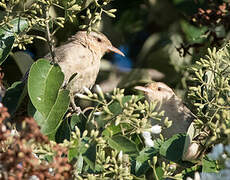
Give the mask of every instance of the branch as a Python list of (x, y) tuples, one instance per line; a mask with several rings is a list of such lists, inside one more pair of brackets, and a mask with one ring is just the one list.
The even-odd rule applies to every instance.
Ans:
[(51, 63), (53, 63), (53, 64), (57, 62), (57, 59), (55, 54), (54, 47), (52, 39), (49, 28), (49, 8), (47, 8), (46, 11), (46, 20), (47, 18), (46, 25), (47, 39), (47, 40), (50, 52), (52, 58)]

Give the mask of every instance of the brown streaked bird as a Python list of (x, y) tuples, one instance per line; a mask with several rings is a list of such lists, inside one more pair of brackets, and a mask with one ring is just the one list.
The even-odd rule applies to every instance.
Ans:
[(172, 121), (172, 126), (163, 132), (161, 133), (165, 136), (164, 137), (168, 138), (175, 134), (180, 133), (186, 133), (190, 125), (195, 118), (195, 117), (191, 111), (184, 105), (181, 99), (176, 96), (172, 89), (165, 84), (161, 82), (154, 82), (150, 83), (145, 86), (136, 86), (135, 89), (143, 91), (145, 94), (146, 99), (150, 102), (153, 101), (157, 101), (158, 105), (157, 110), (160, 111), (164, 110), (165, 112), (164, 116), (170, 118), (168, 119)]
[[(88, 34), (87, 31), (78, 31), (75, 35), (71, 37), (67, 43), (56, 48), (54, 50), (55, 57), (57, 62), (60, 66), (65, 76), (64, 83), (70, 91), (73, 96), (76, 93), (83, 93), (83, 87), (90, 88), (94, 85), (99, 71), (100, 65), (100, 60), (106, 52), (114, 52), (124, 56), (124, 55), (121, 51), (114, 47), (105, 35), (101, 33), (92, 31)], [(44, 57), (52, 60), (50, 53)], [(74, 74), (77, 75), (71, 80), (69, 84), (67, 84)]]

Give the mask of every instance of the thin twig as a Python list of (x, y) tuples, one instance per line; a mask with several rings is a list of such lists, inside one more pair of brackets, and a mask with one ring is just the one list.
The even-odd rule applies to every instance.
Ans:
[(47, 18), (46, 24), (47, 38), (47, 40), (50, 52), (52, 59), (53, 60), (50, 62), (55, 63), (57, 62), (54, 50), (54, 47), (50, 32), (49, 27), (49, 19), (48, 21), (49, 17), (49, 8), (47, 8), (46, 11), (46, 20)]

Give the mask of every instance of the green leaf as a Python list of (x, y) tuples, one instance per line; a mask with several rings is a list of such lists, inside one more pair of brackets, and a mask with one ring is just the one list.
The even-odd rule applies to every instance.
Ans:
[(78, 114), (80, 115), (74, 114), (73, 114), (70, 121), (70, 126), (72, 130), (75, 128), (76, 125), (80, 130), (82, 134), (83, 133), (85, 129), (86, 123), (87, 120), (83, 114)]
[(69, 148), (68, 155), (68, 160), (71, 161), (75, 158), (77, 158), (79, 154), (78, 149), (77, 147), (73, 148)]
[(61, 143), (65, 140), (69, 140), (68, 141), (70, 140), (70, 135), (71, 131), (69, 126), (68, 121), (66, 118), (65, 120), (63, 120), (57, 131), (56, 136), (55, 134), (55, 139), (57, 143)]
[(154, 148), (159, 150), (162, 145), (164, 142), (164, 141), (159, 138), (156, 138), (152, 141), (154, 141)]
[(193, 177), (195, 172), (201, 172), (202, 168), (202, 166), (197, 164), (194, 165), (194, 166), (184, 169), (182, 172), (183, 177)]
[(13, 53), (13, 55), (12, 56), (19, 68), (22, 74), (25, 75), (25, 74), (31, 66), (32, 65), (34, 61), (30, 55), (25, 52), (21, 51), (20, 51)]
[(71, 139), (71, 142), (73, 142), (73, 144), (69, 149), (68, 154), (68, 158), (70, 162), (71, 160), (72, 162), (73, 158), (77, 158), (80, 155), (85, 153), (89, 147), (88, 147), (85, 145), (89, 143), (89, 138), (87, 137), (84, 138), (80, 140), (81, 139)]
[(166, 178), (163, 178), (164, 173), (164, 169), (163, 171), (162, 166), (161, 168), (160, 166), (156, 168), (156, 173), (159, 179), (159, 180), (163, 180)]
[(3, 25), (0, 29), (0, 45), (1, 43), (0, 50), (0, 65), (3, 63), (8, 56), (13, 46), (15, 38), (15, 34), (16, 35), (25, 30), (29, 26), (27, 20), (24, 18), (16, 18), (9, 22), (12, 26), (13, 27), (8, 27), (7, 25)]
[(160, 154), (167, 158), (166, 159), (176, 162), (181, 162), (181, 158), (182, 158), (183, 151), (186, 135), (184, 134), (175, 134), (177, 135), (173, 135), (171, 138), (164, 142), (160, 148)]
[[(68, 157), (69, 161), (72, 161), (74, 157), (75, 158), (79, 158), (79, 156), (82, 156), (84, 160), (87, 164), (93, 170), (95, 169), (96, 153), (96, 143), (93, 143), (89, 144), (89, 138), (86, 137), (80, 141), (76, 139), (73, 141), (75, 141), (73, 145), (69, 148)], [(82, 163), (80, 162), (78, 163), (80, 163), (79, 165)]]
[(60, 91), (59, 91), (56, 102), (55, 103), (52, 107), (52, 109), (49, 113), (42, 125), (41, 130), (45, 135), (48, 135), (52, 133), (52, 134), (56, 132), (57, 128), (59, 127), (63, 117), (67, 110), (68, 109), (70, 100), (69, 99), (69, 91), (67, 90), (62, 90)]
[(205, 36), (204, 38), (204, 34), (207, 30), (207, 27), (203, 26), (205, 27), (199, 28), (194, 26), (184, 21), (182, 21), (181, 24), (183, 30), (186, 36), (188, 41), (190, 42), (188, 43), (202, 43), (206, 38)]
[(218, 172), (217, 167), (217, 165), (215, 161), (214, 160), (210, 160), (206, 155), (202, 160), (202, 172), (209, 173), (215, 172), (216, 173)]
[(158, 150), (154, 148), (150, 147), (152, 148), (147, 147), (143, 149), (136, 158), (135, 173), (135, 175), (140, 176), (145, 174), (150, 167), (148, 161), (148, 160), (152, 160), (152, 157), (158, 153)]
[(8, 88), (5, 95), (3, 99), (3, 104), (8, 108), (8, 112), (12, 115), (14, 114), (22, 102), (27, 92), (27, 89), (24, 83), (20, 81), (13, 83), (11, 87)]
[(42, 114), (38, 116), (42, 119), (37, 119), (38, 124), (41, 126), (41, 132), (53, 139), (55, 138), (55, 134), (62, 121), (62, 119), (67, 110), (69, 106), (70, 100), (69, 95), (69, 91), (64, 89), (60, 89), (64, 79), (64, 75), (61, 69), (58, 65), (51, 65), (48, 61), (44, 59), (40, 59), (32, 65), (29, 75), (28, 80), (28, 90), (29, 96), (34, 107)]
[(122, 113), (122, 107), (121, 107), (119, 102), (117, 101), (115, 101), (108, 106), (110, 107), (108, 107), (111, 112), (115, 115)]
[(114, 136), (112, 138), (108, 138), (108, 143), (110, 147), (119, 151), (123, 151), (123, 153), (128, 154), (132, 156), (136, 156), (138, 154), (138, 150), (136, 144), (132, 141), (126, 137), (121, 135), (118, 135)]
[(36, 110), (36, 109), (33, 105), (31, 101), (29, 101), (28, 104), (27, 108), (28, 114), (29, 116), (33, 117), (39, 126), (43, 126), (42, 125), (44, 121), (44, 118), (40, 112)]
[(90, 146), (84, 154), (82, 154), (83, 158), (88, 165), (89, 165), (92, 170), (96, 169), (95, 168), (96, 156), (96, 144), (91, 144)]
[(33, 117), (40, 127), (44, 126), (43, 125), (43, 121), (44, 123), (45, 119), (40, 112), (36, 110), (33, 116)]
[(61, 71), (61, 68), (57, 65), (51, 65), (48, 60), (43, 59), (39, 60), (33, 64), (30, 70), (28, 81), (28, 89), (29, 95), (33, 104), (38, 111), (41, 112), (44, 117), (47, 117), (51, 109), (53, 104), (55, 103), (59, 89), (61, 86), (64, 79), (64, 75)]
[(103, 132), (102, 135), (104, 136), (111, 137), (116, 134), (121, 132), (121, 127), (119, 126), (112, 125), (108, 126)]

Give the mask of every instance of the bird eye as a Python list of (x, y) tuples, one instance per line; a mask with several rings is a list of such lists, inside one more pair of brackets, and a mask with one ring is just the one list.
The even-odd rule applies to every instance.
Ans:
[(161, 91), (163, 89), (160, 87), (158, 87), (158, 91)]
[(99, 42), (103, 41), (99, 38), (97, 38), (97, 41)]

